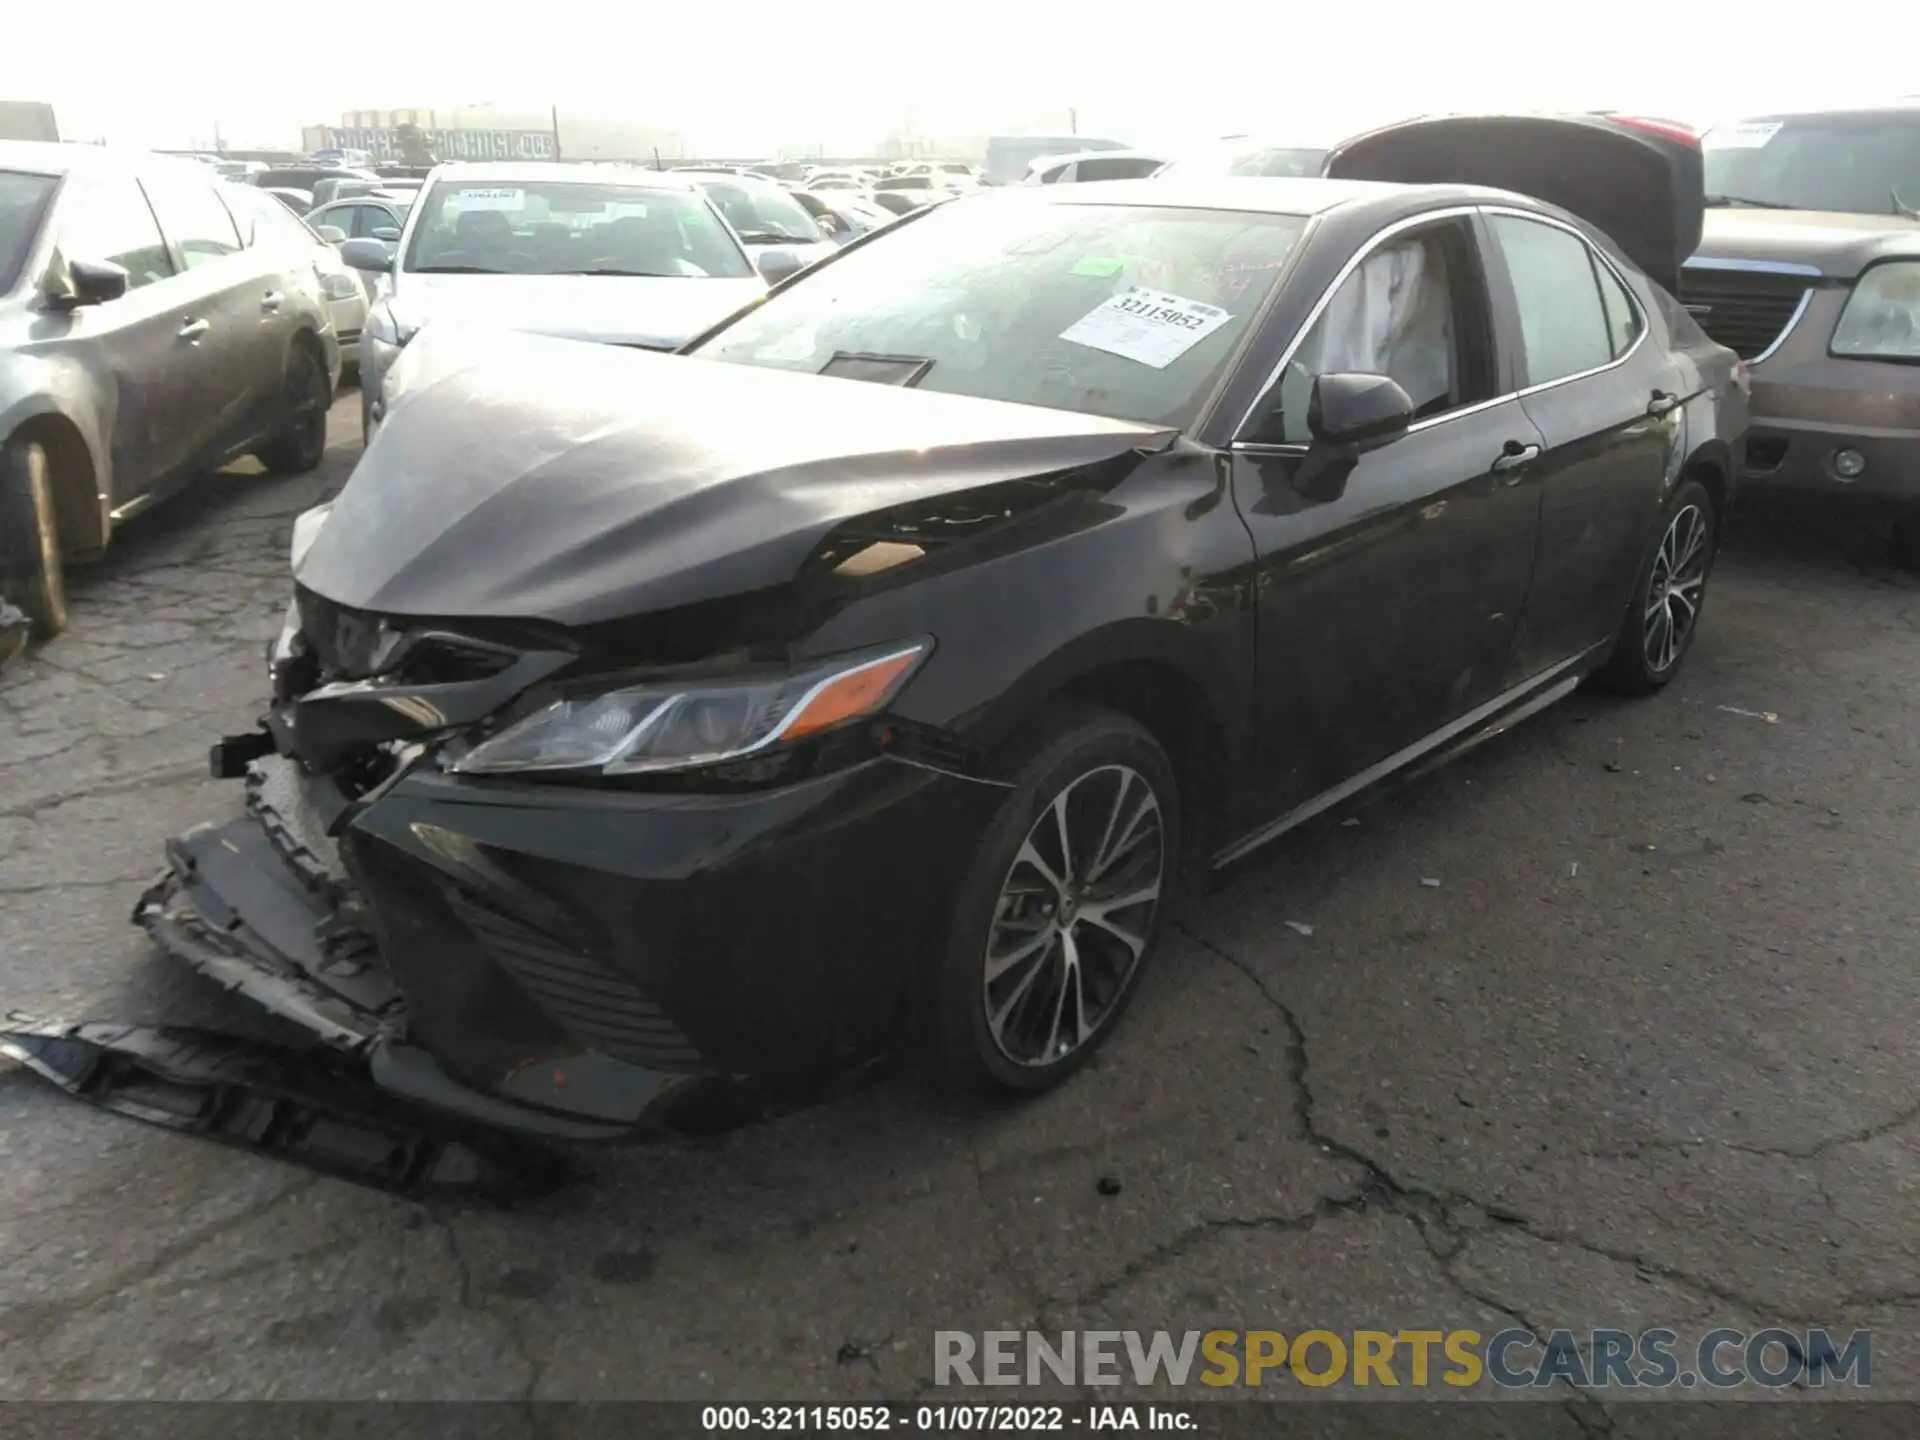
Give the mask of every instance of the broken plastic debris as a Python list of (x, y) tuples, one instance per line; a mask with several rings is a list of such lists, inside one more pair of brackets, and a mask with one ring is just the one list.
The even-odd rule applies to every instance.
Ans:
[(1441, 888), (1441, 882), (1438, 878), (1430, 877), (1423, 877), (1420, 881), (1420, 886), (1428, 888)]
[(1769, 724), (1778, 723), (1779, 717), (1776, 712), (1766, 711), (1757, 711), (1729, 705), (1720, 705), (1716, 708), (1724, 712), (1748, 718), (1760, 719)]
[(1314, 932), (1314, 928), (1311, 924), (1294, 920), (1286, 920), (1285, 924), (1288, 928), (1303, 936), (1311, 936)]
[(1341, 822), (1343, 828), (1351, 828), (1360, 826), (1361, 823), (1358, 817), (1349, 817)]
[(1578, 862), (1572, 862), (1570, 869), (1570, 877), (1577, 877), (1579, 868)]

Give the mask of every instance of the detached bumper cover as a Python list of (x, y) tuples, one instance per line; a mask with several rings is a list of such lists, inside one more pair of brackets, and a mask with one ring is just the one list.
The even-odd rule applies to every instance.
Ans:
[(334, 784), (274, 755), (248, 768), (246, 817), (188, 832), (168, 844), (168, 872), (142, 897), (133, 919), (190, 966), (367, 1063), (383, 1087), (485, 1123), (586, 1138), (621, 1133), (654, 1119), (666, 1099), (700, 1078), (813, 1074), (882, 1049), (898, 1032), (902, 1001), (944, 914), (945, 890), (1004, 792), (994, 787), (884, 760), (770, 792), (667, 794), (534, 784), (472, 784), (420, 763), (352, 811)]

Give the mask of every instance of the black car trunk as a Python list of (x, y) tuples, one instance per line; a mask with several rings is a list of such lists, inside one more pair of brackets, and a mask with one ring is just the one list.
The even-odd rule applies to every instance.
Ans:
[(1698, 144), (1681, 137), (1598, 116), (1441, 116), (1396, 124), (1351, 139), (1331, 152), (1324, 171), (1329, 177), (1415, 184), (1471, 184), (1503, 189), (1546, 201), (1582, 218), (1606, 234), (1635, 265), (1672, 293), (1678, 290), (1680, 266), (1700, 245), (1704, 212), (1703, 158)]

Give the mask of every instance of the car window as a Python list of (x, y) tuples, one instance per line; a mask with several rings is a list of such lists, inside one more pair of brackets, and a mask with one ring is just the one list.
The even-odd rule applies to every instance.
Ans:
[(4, 294), (15, 283), (40, 230), (44, 211), (58, 183), (54, 176), (20, 172), (0, 172), (0, 294)]
[(166, 235), (182, 257), (189, 270), (239, 252), (242, 243), (231, 216), (210, 182), (191, 176), (156, 174), (143, 176), (140, 182)]
[(1460, 288), (1442, 231), (1434, 230), (1398, 239), (1374, 249), (1337, 289), (1295, 352), (1281, 385), (1280, 443), (1310, 443), (1308, 416), (1314, 379), (1322, 374), (1345, 373), (1385, 374), (1400, 384), (1414, 404), (1416, 418), (1425, 418), (1483, 397), (1463, 392), (1455, 322)]
[(1536, 386), (1606, 365), (1615, 357), (1614, 342), (1589, 246), (1579, 237), (1556, 226), (1516, 216), (1494, 214), (1487, 217), (1509, 272), (1521, 323), (1526, 383)]
[(1715, 126), (1701, 138), (1706, 193), (1737, 205), (1744, 201), (1796, 209), (1889, 216), (1920, 204), (1920, 116), (1907, 109), (1778, 117)]
[(174, 275), (175, 269), (147, 199), (131, 177), (99, 178), (69, 198), (60, 210), (58, 248), (65, 261), (106, 261), (120, 266), (129, 273), (128, 289), (136, 289)]
[(1610, 268), (1596, 258), (1594, 262), (1608, 324), (1613, 358), (1620, 358), (1631, 349), (1644, 327), (1638, 306)]
[(926, 365), (915, 387), (1158, 424), (1189, 425), (1225, 371), (1304, 231), (1303, 216), (1152, 207), (1048, 204), (1031, 192), (1016, 189), (932, 211), (876, 243), (855, 247), (744, 313), (698, 348), (698, 355), (726, 361), (819, 374), (847, 356), (886, 356)]
[(1135, 178), (1151, 174), (1158, 166), (1159, 162), (1138, 157), (1091, 157), (1077, 161), (1076, 179), (1080, 181)]
[(812, 243), (821, 239), (821, 233), (811, 217), (787, 191), (768, 184), (745, 184), (723, 180), (702, 180), (700, 184), (741, 238), (750, 243)]

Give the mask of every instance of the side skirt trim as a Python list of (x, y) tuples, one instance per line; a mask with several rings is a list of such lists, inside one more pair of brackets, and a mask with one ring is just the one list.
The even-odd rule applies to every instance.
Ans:
[(1605, 650), (1608, 641), (1554, 665), (1356, 775), (1288, 811), (1216, 853), (1211, 863), (1218, 870), (1292, 829), (1466, 736), (1474, 743), (1491, 736), (1571, 693), (1584, 677), (1586, 664)]

